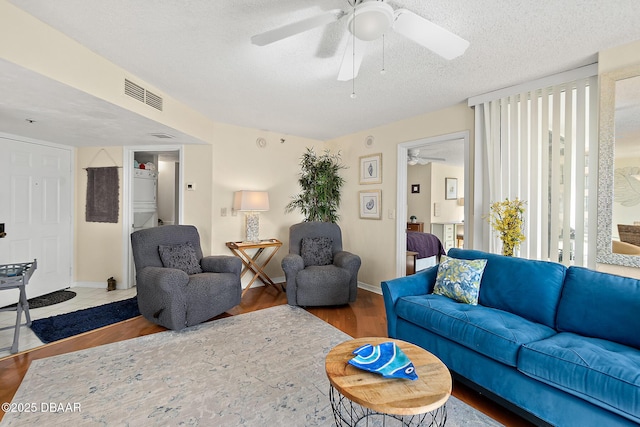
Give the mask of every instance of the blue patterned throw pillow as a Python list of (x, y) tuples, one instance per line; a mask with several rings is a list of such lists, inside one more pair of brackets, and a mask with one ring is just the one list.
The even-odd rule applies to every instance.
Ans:
[(320, 266), (333, 264), (332, 239), (327, 237), (315, 237), (311, 238), (302, 238), (301, 245), (300, 254), (303, 259), (304, 265), (305, 267), (310, 266)]
[(189, 275), (194, 274), (203, 273), (194, 248), (190, 241), (183, 244), (173, 245), (159, 245), (158, 249), (160, 257), (165, 268), (173, 268), (182, 270)]
[(452, 258), (442, 255), (441, 262), (438, 267), (437, 275), (433, 293), (445, 296), (460, 302), (473, 305), (477, 305), (478, 301), (480, 284), (481, 280), (487, 261), (486, 259), (468, 260)]

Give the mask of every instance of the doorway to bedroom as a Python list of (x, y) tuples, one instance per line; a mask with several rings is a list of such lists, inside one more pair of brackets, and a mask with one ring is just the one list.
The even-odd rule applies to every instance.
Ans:
[[(471, 247), (469, 242), (465, 240), (465, 224), (465, 219), (469, 218), (469, 131), (464, 131), (430, 138), (426, 138), (402, 143), (398, 145), (398, 187), (396, 232), (398, 253), (396, 263), (398, 276), (407, 274), (408, 259), (407, 230), (430, 234), (440, 241), (445, 252), (454, 247)], [(418, 269), (433, 265), (435, 249), (429, 241), (430, 253), (426, 254), (421, 249), (419, 255), (412, 255), (418, 264)]]

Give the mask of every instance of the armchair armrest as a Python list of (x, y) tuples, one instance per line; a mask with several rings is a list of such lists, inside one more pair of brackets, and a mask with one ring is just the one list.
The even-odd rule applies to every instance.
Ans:
[(287, 299), (289, 304), (293, 305), (297, 305), (297, 284), (296, 277), (299, 272), (304, 269), (304, 263), (302, 257), (297, 254), (289, 253), (281, 260), (281, 266), (285, 274)]
[(136, 275), (138, 291), (161, 292), (175, 292), (175, 290), (186, 285), (189, 281), (189, 276), (182, 270), (172, 268), (156, 267), (146, 267)]
[(352, 272), (357, 272), (361, 264), (361, 260), (359, 256), (346, 251), (341, 251), (334, 254), (333, 262), (336, 266), (347, 269)]
[(392, 338), (396, 337), (397, 316), (395, 312), (395, 304), (401, 297), (416, 295), (423, 295), (432, 293), (438, 269), (437, 265), (412, 275), (381, 282), (387, 320), (388, 336)]
[(201, 267), (204, 272), (228, 273), (232, 273), (239, 276), (242, 269), (242, 262), (239, 257), (224, 255), (218, 255), (214, 256), (206, 256), (201, 259)]
[(333, 259), (333, 264), (338, 267), (346, 269), (350, 272), (351, 278), (349, 285), (349, 302), (356, 301), (358, 285), (357, 277), (361, 264), (361, 257), (346, 251), (339, 251), (334, 254)]
[(294, 278), (298, 271), (304, 270), (304, 263), (302, 257), (298, 254), (288, 254), (282, 259), (281, 266), (284, 271), (286, 276), (292, 275)]
[(186, 287), (189, 281), (189, 276), (183, 271), (178, 269), (158, 267), (145, 267), (136, 275), (137, 281), (138, 305), (142, 315), (149, 320), (162, 325), (170, 329), (180, 330), (186, 326)]

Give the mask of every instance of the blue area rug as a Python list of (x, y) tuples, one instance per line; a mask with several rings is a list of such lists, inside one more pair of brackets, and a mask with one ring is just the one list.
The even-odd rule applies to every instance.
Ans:
[(76, 335), (118, 322), (135, 317), (140, 315), (137, 302), (137, 297), (77, 311), (41, 319), (37, 319), (32, 321), (31, 329), (43, 343), (49, 343)]

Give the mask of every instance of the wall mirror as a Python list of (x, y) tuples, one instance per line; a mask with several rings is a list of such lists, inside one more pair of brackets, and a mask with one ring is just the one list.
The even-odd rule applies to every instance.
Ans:
[(599, 172), (597, 262), (634, 267), (640, 267), (640, 242), (634, 239), (640, 239), (640, 64), (601, 74), (600, 82)]

